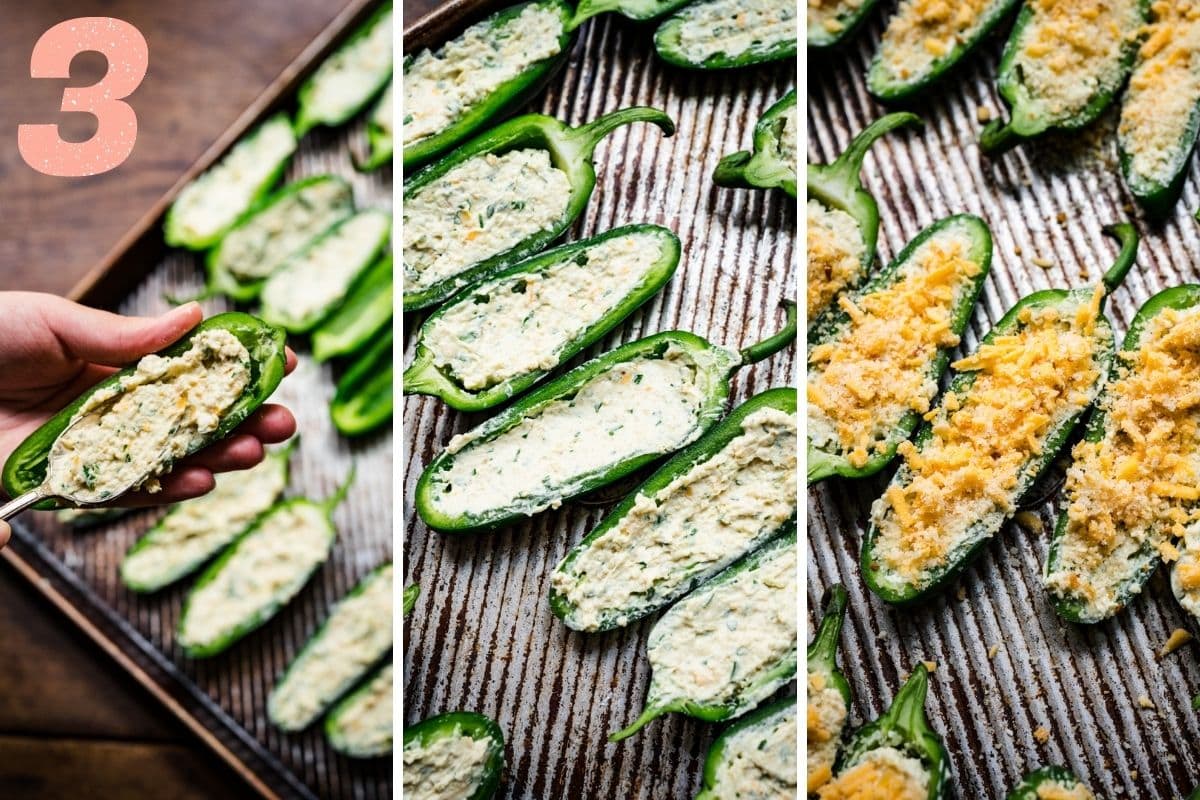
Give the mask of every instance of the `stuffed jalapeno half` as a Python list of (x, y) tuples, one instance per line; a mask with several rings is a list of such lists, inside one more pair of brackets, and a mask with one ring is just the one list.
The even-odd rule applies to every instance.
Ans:
[(532, 99), (563, 64), (571, 48), (570, 6), (562, 0), (534, 0), (502, 9), (433, 50), (425, 50), (405, 59), (403, 70), (404, 112), (402, 127), (404, 168), (410, 170), (434, 159)]
[(608, 737), (616, 742), (632, 735), (655, 718), (672, 711), (713, 723), (737, 717), (751, 710), (795, 677), (797, 662), (797, 554), (794, 524), (787, 532), (765, 544), (677, 603), (655, 623), (649, 634), (646, 651), (653, 671), (643, 713), (628, 727)]
[(440, 800), (444, 798), (462, 798), (466, 800), (487, 800), (496, 793), (504, 767), (504, 741), (502, 733), (494, 721), (480, 714), (460, 711), (447, 713), (424, 720), (403, 730), (403, 796), (408, 800)]
[(195, 250), (205, 250), (215, 245), (238, 220), (266, 197), (282, 175), (297, 147), (297, 139), (287, 115), (278, 114), (263, 122), (234, 145), (223, 158), (182, 189), (165, 215), (164, 232), (167, 244)]
[(1200, 8), (1191, 3), (1157, 0), (1151, 3), (1152, 18), (1143, 41), (1139, 45), (1129, 83), (1123, 97), (1118, 133), (1121, 166), (1126, 185), (1142, 207), (1154, 217), (1166, 217), (1179, 198), (1200, 127)]
[(837, 650), (847, 604), (847, 593), (841, 585), (832, 585), (826, 593), (824, 613), (813, 641), (807, 650), (807, 793), (812, 794), (831, 781), (849, 716), (851, 693), (849, 683), (837, 666)]
[(983, 128), (978, 142), (983, 153), (994, 156), (1050, 130), (1076, 130), (1093, 122), (1111, 103), (1129, 75), (1150, 0), (1066, 0), (1025, 0), (1002, 56), (997, 79), (999, 92), (1010, 108), (1010, 120), (996, 119)]
[[(1200, 620), (1200, 523), (1192, 523), (1188, 527), (1182, 540), (1178, 543), (1179, 555), (1172, 567), (1170, 581), (1173, 593), (1181, 606), (1198, 620)], [(1195, 708), (1200, 708), (1200, 704), (1193, 703)]]
[(1161, 559), (1177, 552), (1173, 543), (1183, 537), (1188, 523), (1200, 517), (1200, 475), (1196, 466), (1200, 411), (1193, 387), (1200, 384), (1200, 285), (1186, 285), (1166, 290), (1151, 298), (1134, 316), (1105, 388), (1090, 417), (1083, 440), (1074, 446), (1065, 485), (1066, 507), (1056, 523), (1043, 579), (1059, 614), (1072, 622), (1094, 623), (1115, 615), (1140, 593)]
[[(11, 454), (3, 467), (3, 488), (13, 498), (38, 487), (49, 478), (52, 487), (90, 502), (103, 503), (116, 489), (137, 482), (147, 491), (157, 490), (157, 476), (169, 470), (174, 462), (228, 435), (265, 402), (283, 378), (286, 363), (284, 333), (250, 315), (232, 312), (210, 317), (172, 345), (102, 380), (29, 435)], [(41, 508), (54, 507), (49, 500)]]
[(1006, 800), (1095, 800), (1095, 794), (1069, 770), (1059, 766), (1045, 766), (1033, 771), (1024, 777), (1021, 782), (1006, 795)]
[(318, 502), (303, 498), (290, 499), (277, 504), (261, 516), (203, 572), (185, 599), (176, 638), (186, 654), (193, 659), (217, 655), (269, 620), (301, 590), (312, 575), (327, 559), (337, 534), (331, 514), (344, 497), (352, 478), (352, 474), (330, 499)]
[(393, 370), (392, 351), (393, 337), (390, 326), (380, 338), (357, 357), (339, 380), (330, 407), (331, 417), (338, 431), (347, 436), (358, 436), (368, 434), (392, 418), (393, 412)]
[(59, 523), (78, 530), (88, 529), (124, 517), (135, 509), (115, 507), (90, 508), (68, 508), (60, 509), (54, 512), (55, 518)]
[(928, 674), (924, 664), (918, 663), (888, 709), (881, 717), (857, 730), (846, 743), (834, 777), (817, 792), (819, 800), (847, 800), (863, 796), (860, 792), (869, 789), (867, 796), (886, 797), (890, 800), (942, 800), (945, 794), (949, 768), (948, 758), (940, 737), (931, 729), (924, 709), (928, 683)]
[(797, 710), (795, 697), (756, 710), (731, 725), (716, 738), (710, 747), (705, 761), (701, 790), (694, 800), (724, 800), (728, 798), (797, 798)]
[(676, 66), (705, 70), (738, 68), (762, 63), (795, 59), (798, 45), (798, 25), (796, 4), (787, 0), (698, 0), (685, 6), (661, 23), (654, 35), (654, 47), (664, 61)]
[(860, 132), (841, 155), (829, 164), (809, 164), (806, 177), (807, 207), (806, 259), (807, 263), (807, 318), (809, 326), (828, 307), (839, 293), (860, 283), (870, 271), (878, 235), (879, 213), (875, 199), (862, 185), (860, 175), (864, 158), (875, 141), (893, 129), (909, 124), (920, 124), (920, 119), (914, 115), (901, 112), (882, 117)]
[(249, 302), (257, 297), (264, 283), (287, 259), (333, 226), (355, 212), (352, 189), (344, 179), (331, 175), (320, 175), (298, 181), (283, 187), (270, 196), (260, 207), (242, 217), (206, 256), (207, 284), (204, 296), (223, 294), (238, 302)]
[(366, 132), (367, 136), (366, 153), (360, 157), (356, 157), (354, 163), (357, 169), (364, 172), (370, 172), (392, 162), (394, 149), (394, 126), (393, 122), (394, 108), (394, 81), (390, 81), (373, 108), (368, 118)]
[(785, 330), (738, 353), (684, 331), (669, 331), (631, 342), (583, 364), (524, 397), (478, 427), (457, 436), (425, 468), (416, 486), (415, 507), (422, 519), (434, 530), (446, 532), (478, 532), (560, 506), (564, 501), (610, 483), (693, 442), (720, 419), (727, 399), (731, 375), (740, 366), (760, 360), (787, 346), (795, 337), (795, 308), (790, 305)]
[(1017, 511), (1017, 505), (1062, 450), (1078, 421), (1098, 395), (1115, 357), (1114, 334), (1102, 308), (1107, 294), (1118, 285), (1134, 261), (1138, 238), (1131, 225), (1121, 224), (1105, 230), (1121, 238), (1122, 249), (1114, 265), (1094, 289), (1039, 291), (1025, 297), (1002, 317), (971, 354), (953, 364), (954, 374), (938, 405), (927, 413), (914, 442), (904, 441), (896, 450), (904, 460), (882, 496), (874, 503), (861, 557), (861, 568), (869, 588), (888, 603), (905, 603), (922, 599), (949, 583)]
[(859, 289), (844, 292), (809, 328), (807, 391), (808, 480), (810, 484), (830, 476), (861, 477), (876, 473), (891, 462), (900, 443), (907, 440), (930, 408), (953, 349), (959, 342), (991, 266), (992, 240), (987, 224), (977, 216), (959, 215), (938, 221), (920, 233), (894, 260)]
[(360, 278), (386, 249), (391, 233), (391, 214), (380, 209), (370, 209), (357, 212), (337, 223), (284, 262), (266, 280), (261, 289), (261, 312), (263, 319), (295, 334), (310, 332), (338, 308)]
[(635, 21), (646, 21), (660, 17), (688, 4), (691, 0), (580, 0), (576, 5), (575, 13), (568, 24), (568, 29), (572, 30), (579, 27), (586, 20), (605, 12), (615, 12)]
[(289, 456), (299, 438), (294, 438), (287, 445), (269, 452), (261, 463), (248, 470), (215, 474), (215, 488), (208, 494), (175, 505), (144, 535), (126, 553), (120, 565), (120, 577), (125, 586), (139, 593), (154, 592), (190, 574), (232, 542), (260, 516), (276, 503), (287, 484)]
[(393, 748), (393, 718), (394, 674), (393, 663), (389, 662), (375, 671), (356, 689), (334, 706), (325, 719), (324, 727), (325, 735), (333, 749), (351, 758), (373, 758), (391, 752)]
[(890, 19), (867, 73), (867, 86), (870, 93), (882, 102), (902, 102), (926, 89), (943, 78), (978, 46), (1017, 5), (1020, 0), (962, 0), (956, 3), (903, 0)]
[(392, 4), (390, 0), (381, 5), (352, 35), (321, 63), (298, 90), (298, 109), (295, 122), (296, 134), (300, 136), (318, 125), (337, 126), (347, 122), (365, 108), (380, 92), (392, 78), (393, 61), (392, 38)]
[(793, 523), (797, 512), (796, 393), (792, 388), (771, 389), (750, 399), (687, 448), (672, 458), (612, 510), (582, 542), (572, 549), (551, 574), (551, 610), (573, 630), (600, 631), (624, 626), (668, 605)]
[(720, 186), (734, 188), (779, 188), (792, 197), (796, 197), (796, 178), (798, 166), (798, 126), (795, 89), (769, 108), (755, 126), (752, 151), (740, 151), (723, 157), (713, 173), (713, 182)]
[(514, 118), (475, 138), (404, 182), (403, 212), (404, 310), (410, 311), (438, 304), (468, 285), (485, 279), (540, 251), (560, 236), (582, 213), (597, 183), (592, 154), (600, 141), (618, 127), (640, 121), (651, 122), (672, 136), (675, 124), (661, 110), (634, 107), (616, 111), (574, 129), (550, 117), (533, 114)]
[(315, 361), (322, 362), (340, 356), (350, 356), (358, 352), (389, 330), (393, 312), (393, 262), (390, 253), (378, 259), (352, 287), (341, 306), (314, 331), (311, 338), (312, 351)]
[(335, 606), (317, 631), (294, 658), (268, 697), (268, 717), (274, 725), (286, 731), (299, 731), (316, 721), (324, 711), (369, 672), (392, 648), (393, 590), (393, 567), (389, 562), (371, 572)]
[(878, 0), (809, 0), (807, 7), (806, 43), (809, 49), (833, 48), (847, 42), (860, 28), (877, 4)]
[(454, 408), (466, 411), (482, 410), (503, 403), (544, 379), (551, 371), (603, 337), (661, 289), (674, 273), (680, 258), (680, 240), (668, 229), (651, 225), (629, 225), (546, 251), (465, 289), (430, 315), (420, 327), (413, 362), (403, 373), (404, 393), (437, 395)]

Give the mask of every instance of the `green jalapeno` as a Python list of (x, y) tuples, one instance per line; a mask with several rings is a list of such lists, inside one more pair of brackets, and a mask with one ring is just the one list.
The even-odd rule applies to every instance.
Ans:
[(1043, 795), (1040, 790), (1044, 788), (1057, 788), (1067, 792), (1077, 791), (1081, 789), (1091, 792), (1070, 770), (1060, 766), (1051, 765), (1042, 767), (1026, 775), (1019, 784), (1006, 795), (1006, 800), (1039, 800)]
[[(1100, 6), (1102, 13), (1089, 20), (1055, 11), (1047, 0), (1026, 0), (1019, 13), (1001, 59), (997, 79), (999, 92), (1011, 109), (1009, 121), (997, 119), (984, 126), (979, 139), (980, 150), (987, 155), (998, 155), (1028, 139), (1052, 130), (1077, 130), (1093, 122), (1110, 105), (1129, 74), (1138, 45), (1137, 36), (1146, 20), (1150, 0), (1128, 0), (1108, 6)], [(1094, 25), (1093, 38), (1099, 42), (1114, 42), (1115, 46), (1098, 58), (1084, 59), (1077, 69), (1057, 70), (1054, 61), (1057, 48), (1068, 49), (1074, 47), (1055, 25)]]
[(367, 153), (360, 158), (356, 156), (354, 162), (356, 169), (365, 172), (371, 172), (393, 161), (394, 142), (393, 117), (394, 112), (393, 93), (394, 82), (390, 80), (367, 119)]
[[(856, 286), (868, 275), (874, 258), (879, 225), (879, 213), (876, 201), (864, 187), (860, 177), (863, 161), (869, 149), (883, 135), (903, 125), (923, 123), (915, 115), (903, 112), (884, 116), (861, 131), (838, 158), (829, 164), (808, 164), (806, 182), (809, 245), (807, 254), (808, 270), (807, 317), (810, 326), (842, 290)], [(832, 244), (829, 253), (813, 250), (825, 235)]]
[[(188, 350), (194, 337), (207, 330), (224, 330), (236, 337), (249, 353), (249, 379), (240, 396), (222, 413), (219, 425), (192, 448), (189, 454), (225, 437), (262, 405), (278, 386), (284, 375), (286, 361), (284, 332), (248, 314), (231, 312), (209, 317), (181, 339), (158, 353), (160, 357), (169, 358), (179, 356)], [(136, 369), (135, 365), (125, 368), (98, 383), (41, 426), (14, 449), (5, 463), (2, 476), (4, 489), (12, 497), (16, 497), (41, 485), (46, 478), (51, 448), (79, 410), (95, 393), (119, 387), (122, 380), (132, 375)], [(46, 501), (37, 508), (54, 508), (54, 501)]]
[[(1075, 483), (1069, 479), (1066, 488), (1067, 506), (1057, 519), (1044, 571), (1044, 582), (1051, 594), (1055, 610), (1067, 620), (1079, 623), (1095, 623), (1115, 615), (1140, 593), (1159, 563), (1160, 554), (1152, 531), (1141, 531), (1142, 541), (1131, 552), (1114, 541), (1111, 553), (1094, 569), (1070, 565), (1064, 555), (1064, 548), (1071, 548), (1074, 535), (1069, 528), (1069, 515), (1076, 496)], [(1139, 363), (1135, 356), (1143, 346), (1143, 337), (1158, 315), (1166, 309), (1184, 310), (1200, 305), (1200, 285), (1182, 285), (1156, 294), (1141, 307), (1131, 321), (1118, 358), (1113, 363), (1105, 389), (1100, 395), (1088, 421), (1084, 437), (1084, 443), (1097, 444), (1108, 438), (1125, 435), (1106, 411), (1106, 400), (1111, 397), (1123, 374), (1134, 374)], [(1118, 523), (1115, 530), (1125, 541), (1135, 542), (1135, 532)], [(1077, 460), (1075, 470), (1083, 466)]]
[(268, 697), (268, 719), (283, 731), (296, 732), (308, 727), (387, 655), (392, 647), (392, 602), (393, 568), (390, 562), (371, 571), (343, 598), (336, 604), (318, 629), (290, 662)]
[(192, 573), (241, 535), (259, 517), (276, 503), (287, 483), (290, 455), (300, 437), (294, 437), (287, 445), (269, 452), (262, 462), (249, 470), (216, 475), (216, 488), (208, 494), (176, 504), (126, 552), (120, 566), (121, 583), (137, 593), (154, 592)]
[(403, 162), (406, 172), (432, 161), (527, 103), (549, 82), (565, 62), (571, 49), (573, 25), (569, 23), (573, 11), (564, 0), (534, 0), (503, 9), (470, 27), (434, 51), (426, 50), (404, 60), (405, 114), (403, 122)]
[(324, 725), (325, 734), (333, 749), (351, 758), (372, 758), (391, 752), (393, 745), (393, 720), (392, 716), (394, 683), (393, 663), (389, 661), (374, 671), (362, 684), (334, 706), (327, 716)]
[(404, 588), (402, 602), (403, 612), (403, 616), (407, 616), (414, 608), (420, 593), (420, 587), (417, 583)]
[(754, 128), (753, 151), (740, 151), (723, 157), (714, 171), (713, 182), (720, 186), (734, 188), (779, 188), (792, 197), (796, 197), (797, 139), (796, 95), (793, 89), (767, 110)]
[(282, 176), (297, 147), (296, 135), (286, 115), (281, 113), (266, 120), (240, 140), (214, 165), (183, 188), (167, 212), (164, 221), (164, 233), (167, 244), (195, 250), (205, 250), (213, 246), (242, 216), (256, 207), (268, 194)]
[(426, 719), (403, 730), (404, 768), (404, 788), (407, 794), (424, 783), (439, 780), (447, 769), (461, 770), (468, 767), (474, 774), (469, 779), (464, 800), (489, 800), (497, 790), (504, 767), (504, 737), (497, 724), (481, 714), (460, 711), (447, 713)]
[(738, 68), (769, 62), (794, 60), (797, 51), (798, 35), (795, 3), (778, 0), (700, 0), (682, 7), (659, 25), (654, 37), (654, 46), (659, 56), (665, 61), (676, 66), (705, 70)]
[(924, 664), (918, 663), (888, 709), (882, 716), (854, 732), (845, 745), (836, 770), (835, 781), (858, 768), (867, 769), (869, 764), (887, 763), (895, 770), (901, 762), (914, 779), (919, 773), (927, 800), (943, 800), (948, 780), (949, 761), (941, 739), (931, 728), (924, 709), (928, 685), (928, 672)]
[(531, 393), (476, 428), (458, 436), (424, 468), (416, 488), (415, 507), (422, 519), (433, 529), (445, 532), (479, 532), (525, 517), (612, 482), (696, 440), (719, 420), (728, 396), (730, 376), (737, 368), (769, 357), (795, 340), (795, 304), (787, 305), (788, 325), (780, 332), (737, 353), (688, 332), (669, 331), (631, 342), (585, 363)]
[(357, 352), (382, 333), (392, 319), (393, 281), (393, 262), (390, 253), (380, 258), (351, 288), (343, 303), (313, 333), (311, 339), (313, 356), (316, 361), (323, 362), (338, 356), (348, 356)]
[(319, 125), (336, 126), (344, 124), (365, 108), (380, 92), (392, 78), (392, 4), (389, 0), (379, 7), (355, 32), (318, 66), (298, 90), (298, 109), (294, 126), (298, 137)]
[[(990, 231), (983, 219), (970, 215), (959, 215), (943, 219), (926, 228), (905, 247), (891, 264), (871, 277), (861, 288), (847, 292), (851, 305), (860, 308), (876, 297), (891, 293), (904, 281), (920, 279), (920, 271), (935, 272), (945, 268), (944, 260), (920, 262), (929, 253), (945, 252), (930, 249), (966, 243), (966, 250), (954, 257), (964, 259), (957, 274), (958, 288), (939, 306), (948, 312), (947, 329), (952, 338), (930, 343), (930, 356), (921, 371), (921, 387), (926, 387), (931, 396), (948, 366), (950, 353), (968, 324), (977, 299), (990, 270), (993, 244)], [(827, 350), (854, 336), (857, 324), (846, 311), (836, 305), (829, 307), (810, 325), (808, 339), (809, 365), (809, 414), (807, 480), (810, 485), (833, 475), (851, 478), (865, 477), (877, 473), (893, 460), (899, 443), (910, 437), (921, 420), (921, 414), (913, 408), (917, 397), (903, 398), (903, 405), (892, 424), (876, 427), (870, 446), (852, 454), (837, 438), (837, 412), (830, 416), (813, 407), (812, 393), (818, 390), (818, 379), (825, 366), (812, 360), (817, 347)], [(826, 421), (819, 431), (813, 423), (817, 418)], [(916, 323), (932, 324), (923, 313)], [(877, 352), (869, 358), (880, 364), (884, 363)], [(894, 375), (886, 379), (897, 386), (899, 377)], [(961, 270), (969, 265), (976, 270), (974, 274)]]
[[(912, 448), (874, 509), (861, 554), (862, 572), (869, 588), (888, 603), (904, 604), (924, 599), (949, 583), (1017, 511), (1018, 504), (1057, 458), (1083, 414), (1099, 393), (1115, 357), (1113, 329), (1102, 311), (1104, 298), (1123, 281), (1137, 254), (1138, 236), (1132, 225), (1124, 223), (1104, 229), (1121, 240), (1121, 252), (1097, 289), (1045, 290), (1026, 296), (1004, 315), (980, 343), (978, 351), (960, 362), (945, 394), (919, 430)], [(1072, 315), (1084, 314), (1092, 322), (1078, 324), (1079, 331), (1072, 330), (1071, 350), (1061, 349), (1062, 330), (1055, 332), (1056, 346), (1070, 359), (1089, 361), (1087, 368), (1079, 367), (1080, 374), (1094, 378), (1081, 387), (1064, 386), (1062, 396), (1047, 391), (1047, 398), (1032, 409), (1033, 400), (1016, 398), (1017, 392), (1008, 391), (1008, 402), (1022, 402), (1022, 408), (1004, 412), (988, 405), (986, 420), (994, 420), (996, 414), (1010, 413), (1009, 419), (1040, 420), (1041, 429), (1015, 453), (1022, 457), (1013, 466), (1012, 484), (1004, 487), (1006, 502), (979, 488), (998, 459), (970, 451), (977, 446), (995, 447), (975, 427), (972, 400), (976, 379), (984, 365), (971, 362), (1003, 345), (1017, 359), (1023, 359), (1019, 335), (1045, 323), (1048, 329)], [(973, 487), (961, 497), (941, 498), (946, 508), (912, 508), (906, 493), (915, 485), (924, 492), (933, 482), (920, 476), (920, 465), (926, 463), (928, 444), (939, 443), (952, 432), (951, 415), (963, 414), (964, 438), (951, 447), (967, 461), (947, 452), (939, 463), (954, 463), (951, 472)], [(1071, 381), (1072, 377), (1053, 369), (1042, 372), (1044, 379)], [(925, 525), (906, 539), (901, 528), (907, 520)], [(929, 523), (933, 516), (945, 513), (952, 517)], [(1036, 381), (1027, 375), (1030, 393)]]
[(483, 410), (506, 402), (547, 377), (556, 368), (605, 336), (664, 286), (679, 265), (680, 240), (668, 229), (651, 225), (629, 225), (540, 253), (460, 292), (426, 318), (419, 331), (413, 363), (404, 371), (404, 393), (439, 396), (451, 407), (465, 411)]
[(1018, 4), (1018, 0), (988, 0), (946, 6), (946, 19), (933, 22), (925, 18), (918, 9), (920, 5), (914, 2), (902, 2), (886, 28), (879, 47), (868, 68), (867, 79), (868, 91), (881, 102), (894, 103), (908, 100), (941, 80), (978, 47)]
[[(657, 125), (667, 136), (674, 134), (674, 124), (666, 114), (653, 108), (633, 107), (613, 112), (574, 129), (548, 116), (533, 114), (514, 118), (473, 139), (419, 172), (404, 184), (404, 311), (410, 311), (438, 304), (467, 285), (483, 280), (540, 251), (557, 238), (581, 215), (596, 185), (593, 153), (599, 142), (616, 128), (641, 120)], [(481, 190), (463, 189), (474, 183), (494, 193), (485, 207), (474, 207)], [(541, 181), (524, 187), (519, 180)], [(446, 207), (456, 210), (446, 217)]]
[(612, 11), (637, 21), (648, 21), (662, 16), (688, 4), (691, 0), (580, 0), (568, 25), (569, 31), (577, 28), (586, 20), (603, 13)]
[(355, 212), (351, 186), (341, 176), (321, 175), (304, 179), (282, 187), (237, 222), (206, 255), (207, 286), (197, 300), (221, 294), (239, 302), (250, 302), (258, 296), (266, 279), (289, 258), (333, 226)]
[[(808, 711), (810, 731), (808, 745), (813, 772), (807, 775), (807, 792), (812, 793), (832, 777), (848, 719), (852, 696), (849, 683), (837, 666), (837, 650), (848, 601), (846, 590), (839, 584), (834, 584), (826, 591), (823, 605), (825, 609), (816, 634), (807, 651)], [(813, 730), (815, 721), (819, 732)]]
[(352, 363), (339, 381), (330, 408), (331, 417), (338, 431), (347, 436), (358, 436), (368, 434), (392, 418), (393, 410), (392, 333), (388, 325), (385, 335), (381, 336)]
[(819, 1), (815, 5), (809, 2), (808, 9), (806, 35), (807, 47), (813, 50), (818, 50), (837, 47), (849, 41), (860, 28), (877, 4), (878, 0), (833, 0), (833, 2), (823, 2)]
[[(608, 737), (613, 742), (627, 738), (664, 713), (677, 712), (709, 722), (725, 721), (752, 710), (795, 676), (797, 661), (795, 618), (779, 610), (794, 605), (796, 586), (796, 535), (795, 526), (736, 563), (672, 607), (652, 627), (647, 642), (647, 653), (652, 665), (652, 676), (643, 712), (632, 725)], [(743, 646), (737, 635), (754, 632), (757, 626), (767, 644), (756, 643), (750, 663), (742, 664)]]
[[(299, 592), (328, 557), (337, 535), (331, 513), (344, 498), (353, 479), (353, 471), (330, 499), (318, 502), (303, 498), (293, 498), (277, 504), (261, 516), (203, 572), (185, 598), (176, 640), (190, 658), (206, 658), (219, 654), (268, 621)], [(234, 612), (222, 608), (222, 602), (236, 599)]]
[[(718, 736), (710, 747), (705, 761), (701, 790), (694, 800), (718, 800), (741, 797), (795, 797), (797, 773), (796, 755), (797, 732), (796, 701), (794, 697), (758, 709), (733, 723)], [(740, 794), (739, 765), (751, 759), (754, 766), (751, 778), (755, 790), (767, 792), (763, 794)]]
[(676, 454), (622, 501), (557, 566), (551, 576), (550, 607), (572, 629), (598, 632), (624, 626), (672, 603), (794, 523), (796, 512), (795, 474), (796, 392), (791, 388), (777, 388), (752, 397), (688, 447)]

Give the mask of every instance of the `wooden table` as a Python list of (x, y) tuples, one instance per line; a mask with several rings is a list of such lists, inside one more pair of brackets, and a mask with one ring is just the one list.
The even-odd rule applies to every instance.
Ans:
[[(343, 0), (155, 0), (111, 0), (97, 13), (96, 4), (73, 0), (41, 0), (8, 14), (0, 31), (0, 194), (0, 288), (65, 293), (117, 243), (118, 239), (344, 6)], [(0, 793), (8, 800), (78, 796), (102, 798), (241, 798), (251, 796), (240, 780), (5, 565), (0, 563)], [(129, 100), (139, 115), (139, 139), (131, 157), (115, 171), (94, 178), (66, 179), (40, 175), (25, 165), (17, 152), (14, 132), (18, 123), (60, 121), (56, 113), (65, 81), (27, 80), (30, 50), (40, 34), (63, 19), (100, 13), (137, 25), (149, 43), (150, 65), (145, 82)], [(104, 72), (103, 58), (86, 53), (75, 60), (70, 85), (87, 85)], [(89, 116), (71, 115), (66, 138), (86, 138), (94, 126)]]

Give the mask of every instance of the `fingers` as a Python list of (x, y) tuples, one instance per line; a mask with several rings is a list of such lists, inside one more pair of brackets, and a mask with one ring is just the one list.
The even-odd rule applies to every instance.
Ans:
[(288, 375), (292, 373), (296, 367), (298, 362), (296, 354), (290, 347), (286, 347), (285, 350), (286, 356), (285, 375)]
[(202, 450), (180, 462), (181, 467), (200, 467), (213, 472), (225, 472), (248, 469), (260, 463), (265, 455), (261, 441), (251, 434), (235, 434)]
[(46, 296), (37, 307), (44, 323), (68, 354), (84, 361), (113, 366), (121, 366), (173, 343), (198, 324), (204, 316), (198, 303), (188, 303), (157, 317), (129, 317), (83, 306), (58, 297)]
[(182, 465), (160, 478), (161, 490), (152, 494), (145, 491), (131, 492), (120, 497), (115, 503), (121, 507), (136, 508), (169, 504), (198, 497), (212, 490), (215, 485), (215, 480), (212, 472), (205, 467), (187, 466)]
[(10, 539), (11, 531), (9, 524), (6, 521), (0, 520), (0, 550), (4, 547)]
[(296, 419), (290, 410), (283, 406), (276, 404), (265, 404), (252, 415), (235, 430), (237, 434), (249, 434), (265, 444), (273, 444), (285, 441), (295, 434), (297, 427)]

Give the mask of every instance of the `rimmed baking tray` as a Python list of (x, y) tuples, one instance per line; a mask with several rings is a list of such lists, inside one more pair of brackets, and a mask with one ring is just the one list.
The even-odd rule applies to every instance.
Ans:
[[(891, 609), (867, 591), (859, 575), (858, 555), (871, 503), (881, 492), (890, 474), (871, 481), (828, 480), (808, 493), (808, 603), (814, 611), (826, 586), (840, 580), (852, 598), (840, 658), (855, 694), (854, 724), (879, 715), (917, 659), (936, 661), (928, 707), (933, 723), (946, 740), (954, 773), (954, 797), (1002, 798), (1024, 772), (1046, 763), (1065, 764), (1090, 783), (1097, 796), (1176, 799), (1187, 796), (1200, 780), (1200, 715), (1190, 709), (1190, 698), (1200, 690), (1195, 644), (1162, 659), (1156, 655), (1174, 627), (1198, 632), (1196, 622), (1177, 606), (1161, 571), (1142, 597), (1114, 620), (1089, 628), (1061, 622), (1050, 606), (1039, 578), (1049, 537), (1009, 523), (953, 588), (932, 602), (904, 610)], [(1093, 129), (1104, 134), (1051, 138), (990, 161), (975, 146), (981, 107), (1003, 112), (993, 86), (1001, 43), (996, 39), (913, 109), (926, 121), (923, 131), (895, 133), (876, 144), (866, 163), (865, 181), (881, 208), (880, 257), (886, 262), (925, 225), (951, 213), (972, 212), (986, 219), (996, 240), (992, 271), (959, 352), (967, 351), (1018, 298), (1038, 288), (1093, 286), (1116, 253), (1111, 239), (1100, 234), (1102, 225), (1131, 218), (1133, 198), (1123, 189), (1115, 156), (1115, 117), (1110, 114)], [(862, 126), (886, 112), (865, 93), (864, 73), (892, 4), (888, 3), (848, 51), (809, 60), (808, 115), (809, 161), (830, 161)], [(1160, 289), (1199, 279), (1200, 231), (1190, 215), (1200, 201), (1195, 161), (1184, 196), (1166, 226), (1136, 222), (1143, 237), (1136, 268), (1109, 300), (1107, 311), (1121, 337), (1136, 308)], [(1034, 509), (1048, 533), (1059, 508), (1048, 502)]]
[[(16, 519), (13, 540), (2, 556), (263, 795), (274, 798), (391, 798), (393, 785), (391, 759), (352, 760), (330, 749), (318, 725), (300, 735), (285, 735), (266, 721), (265, 700), (278, 675), (327, 614), (330, 606), (372, 568), (392, 557), (392, 437), (390, 429), (352, 443), (336, 434), (327, 414), (336, 372), (328, 365), (316, 365), (299, 346), (301, 362), (271, 399), (289, 406), (298, 418), (301, 442), (293, 456), (288, 494), (322, 498), (331, 494), (355, 462), (358, 476), (346, 500), (334, 513), (339, 536), (331, 557), (296, 598), (275, 619), (220, 656), (202, 662), (185, 659), (173, 635), (188, 581), (151, 596), (138, 596), (121, 586), (117, 568), (126, 549), (163, 512), (143, 510), (116, 522), (81, 531), (66, 528), (46, 511)], [(164, 248), (160, 218), (180, 187), (205, 168), (256, 121), (291, 102), (298, 82), (374, 5), (366, 0), (354, 0), (210, 149), (173, 190), (155, 205), (112, 253), (71, 293), (77, 300), (131, 314), (159, 313), (169, 308), (163, 294), (190, 296), (202, 289), (203, 272), (199, 255)], [(285, 180), (331, 171), (351, 180), (359, 207), (391, 207), (391, 169), (363, 175), (353, 170), (349, 151), (366, 140), (362, 121), (341, 130), (317, 130), (304, 138)], [(229, 308), (222, 300), (203, 303), (208, 315)]]
[[(435, 398), (405, 397), (403, 431), (405, 583), (419, 582), (423, 593), (407, 622), (404, 649), (404, 724), (452, 709), (476, 710), (497, 719), (507, 738), (507, 772), (500, 796), (508, 798), (692, 798), (698, 788), (703, 757), (718, 727), (671, 714), (621, 744), (608, 744), (605, 737), (638, 716), (649, 678), (643, 643), (652, 620), (609, 634), (585, 635), (569, 631), (548, 609), (549, 572), (634, 482), (490, 534), (460, 536), (431, 533), (410, 509), (419, 471), (454, 434), (482, 421), (488, 415), (455, 413)], [(796, 297), (795, 203), (782, 194), (716, 188), (709, 178), (720, 156), (749, 146), (752, 127), (765, 109), (796, 84), (792, 62), (710, 76), (671, 68), (655, 58), (652, 45), (653, 28), (607, 14), (585, 25), (565, 67), (532, 108), (576, 124), (620, 107), (645, 104), (665, 109), (679, 126), (671, 139), (642, 124), (618, 131), (601, 144), (595, 158), (599, 182), (585, 216), (567, 235), (571, 240), (631, 222), (653, 222), (674, 229), (684, 244), (681, 265), (668, 287), (580, 360), (649, 333), (676, 328), (694, 331), (716, 342), (739, 346), (776, 330), (782, 321), (781, 300)], [(412, 53), (499, 5), (459, 2), (435, 12), (406, 31), (405, 52)], [(773, 386), (797, 385), (794, 349), (736, 374), (733, 403)], [(408, 314), (406, 356), (412, 358), (411, 335), (423, 317)]]

